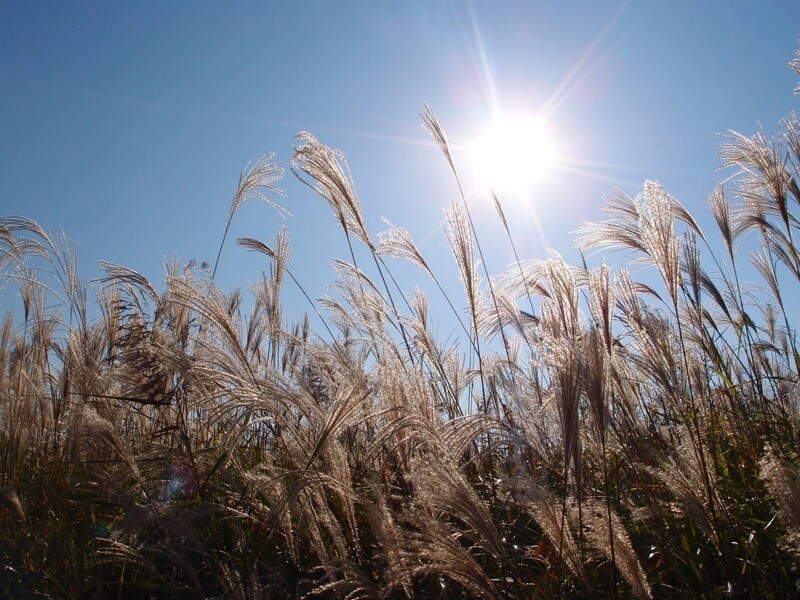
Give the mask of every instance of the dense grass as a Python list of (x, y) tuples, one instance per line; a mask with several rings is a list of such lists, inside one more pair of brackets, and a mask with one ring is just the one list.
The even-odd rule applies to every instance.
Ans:
[[(720, 154), (735, 175), (708, 197), (719, 230), (711, 241), (682, 206), (653, 181), (634, 197), (618, 192), (607, 200), (607, 221), (582, 228), (578, 241), (584, 250), (622, 250), (631, 261), (651, 266), (645, 286), (624, 268), (569, 266), (558, 256), (520, 262), (496, 278), (478, 270), (480, 250), (466, 202), (448, 207), (449, 238), (467, 298), (462, 341), (442, 347), (431, 333), (426, 296), (397, 288), (387, 259), (407, 259), (439, 283), (406, 231), (395, 227), (374, 239), (366, 229), (344, 158), (304, 134), (294, 156), (293, 170), (329, 203), (351, 248), (330, 296), (308, 306), (324, 313), (325, 332), (311, 333), (307, 322), (287, 323), (281, 313), (281, 289), (291, 274), (288, 240), (282, 233), (271, 247), (257, 240), (239, 240), (270, 262), (270, 275), (252, 289), (252, 312), (241, 315), (242, 294), (218, 289), (211, 269), (173, 264), (163, 293), (135, 271), (108, 263), (91, 304), (68, 248), (27, 218), (0, 218), (0, 259), (5, 285), (19, 287), (22, 311), (6, 318), (0, 332), (0, 597), (347, 598), (788, 597), (800, 594), (797, 569), (800, 546), (800, 358), (793, 319), (800, 278), (799, 221), (800, 123), (792, 114), (774, 138), (729, 135)], [(224, 232), (243, 202), (256, 197), (274, 202), (280, 169), (267, 157), (243, 173)], [(422, 119), (458, 178), (442, 127), (431, 110)], [(498, 200), (499, 228), (506, 225)]]

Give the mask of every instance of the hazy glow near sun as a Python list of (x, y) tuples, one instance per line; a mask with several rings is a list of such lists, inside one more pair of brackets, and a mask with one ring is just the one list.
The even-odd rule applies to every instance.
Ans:
[(547, 124), (537, 116), (503, 116), (494, 120), (485, 130), (468, 148), (470, 166), (480, 187), (497, 191), (525, 192), (553, 167), (556, 161), (556, 149), (549, 135)]

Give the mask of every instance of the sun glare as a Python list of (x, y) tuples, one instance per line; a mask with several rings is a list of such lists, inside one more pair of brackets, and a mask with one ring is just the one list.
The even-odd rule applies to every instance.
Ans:
[(470, 166), (480, 187), (497, 191), (525, 192), (554, 166), (556, 159), (556, 151), (548, 130), (547, 123), (539, 118), (531, 116), (508, 116), (495, 119), (475, 141), (468, 148)]

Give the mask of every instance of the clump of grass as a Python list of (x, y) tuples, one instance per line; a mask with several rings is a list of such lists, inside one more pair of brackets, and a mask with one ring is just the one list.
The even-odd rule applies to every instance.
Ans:
[[(585, 251), (624, 251), (633, 263), (649, 265), (659, 283), (636, 281), (633, 269), (569, 264), (554, 252), (544, 260), (519, 260), (497, 277), (490, 277), (465, 202), (448, 207), (449, 239), (465, 293), (466, 321), (406, 230), (392, 226), (374, 239), (367, 229), (344, 156), (302, 133), (293, 162), (295, 173), (329, 204), (349, 243), (349, 259), (336, 262), (337, 279), (328, 297), (308, 303), (324, 319), (325, 338), (312, 333), (308, 319), (287, 323), (280, 305), (284, 282), (303, 288), (291, 268), (289, 240), (283, 230), (272, 245), (251, 238), (238, 241), (270, 262), (263, 280), (251, 289), (253, 311), (242, 314), (243, 293), (219, 289), (212, 269), (171, 263), (163, 287), (124, 266), (105, 264), (91, 304), (68, 246), (23, 217), (0, 218), (0, 259), (5, 285), (19, 289), (22, 313), (4, 317), (0, 332), (0, 595), (76, 597), (564, 598), (569, 597), (645, 598), (796, 595), (799, 527), (800, 366), (792, 302), (800, 277), (798, 246), (800, 124), (792, 114), (776, 136), (729, 134), (720, 156), (733, 175), (708, 197), (723, 249), (659, 183), (648, 181), (635, 196), (617, 190), (607, 201), (606, 220), (580, 228), (577, 242)], [(433, 336), (426, 294), (399, 288), (387, 259), (417, 264), (460, 319), (465, 337), (444, 345)], [(243, 172), (228, 216), (220, 252), (237, 209), (250, 198), (272, 200), (282, 169), (268, 156)], [(460, 190), (457, 166), (438, 117), (426, 108), (422, 123), (438, 144)], [(501, 225), (514, 245), (499, 199), (493, 197)], [(746, 235), (755, 250), (742, 257), (736, 245)], [(756, 289), (744, 277), (761, 278)]]

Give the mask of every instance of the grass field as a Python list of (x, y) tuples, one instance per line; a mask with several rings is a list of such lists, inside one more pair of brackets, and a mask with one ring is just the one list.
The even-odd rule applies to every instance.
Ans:
[[(484, 271), (467, 203), (455, 202), (447, 209), (448, 236), (465, 295), (446, 295), (463, 327), (461, 340), (443, 346), (434, 338), (426, 296), (396, 286), (389, 258), (411, 261), (438, 286), (438, 280), (406, 231), (396, 227), (375, 237), (366, 229), (343, 157), (307, 134), (298, 141), (292, 169), (328, 202), (350, 246), (330, 296), (308, 305), (323, 314), (325, 331), (311, 332), (308, 321), (288, 323), (282, 313), (281, 290), (293, 282), (289, 240), (238, 240), (241, 247), (264, 254), (271, 275), (250, 290), (252, 310), (242, 315), (243, 293), (218, 289), (212, 268), (173, 264), (161, 288), (127, 267), (106, 264), (95, 294), (81, 286), (70, 246), (23, 217), (0, 218), (0, 259), (5, 285), (20, 291), (19, 311), (4, 318), (0, 336), (0, 596), (72, 598), (599, 598), (785, 598), (800, 595), (800, 359), (794, 322), (799, 285), (800, 123), (792, 114), (773, 137), (728, 135), (719, 154), (732, 177), (708, 196), (718, 231), (701, 231), (693, 217), (655, 181), (606, 199), (606, 220), (583, 227), (576, 242), (587, 252), (618, 250), (635, 268), (568, 265), (555, 253), (545, 260), (523, 260), (496, 277)], [(274, 202), (281, 171), (268, 156), (243, 172), (226, 226), (244, 202), (260, 198)], [(422, 120), (458, 176), (442, 126), (428, 109)], [(506, 223), (498, 200), (498, 228)]]

